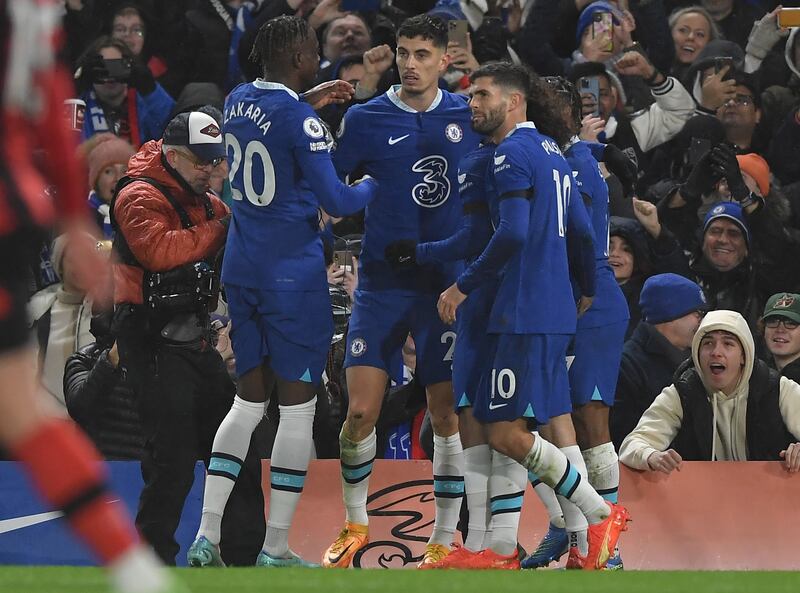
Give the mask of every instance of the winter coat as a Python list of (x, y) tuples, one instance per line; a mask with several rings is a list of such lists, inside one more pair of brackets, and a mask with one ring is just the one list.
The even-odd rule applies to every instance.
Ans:
[[(227, 205), (209, 193), (204, 196), (196, 195), (176, 172), (169, 170), (161, 151), (162, 141), (149, 141), (130, 160), (127, 176), (152, 178), (168, 188), (177, 202), (184, 208), (194, 226), (184, 230), (177, 212), (157, 188), (147, 182), (133, 182), (122, 189), (114, 200), (113, 212), (116, 223), (115, 232), (122, 233), (129, 248), (142, 267), (118, 263), (114, 264), (114, 304), (127, 303), (136, 305), (143, 303), (142, 284), (144, 269), (153, 272), (167, 271), (182, 265), (214, 256), (223, 246), (226, 234), (225, 226), (220, 221), (228, 212)], [(207, 220), (204, 199), (210, 200), (214, 215), (213, 220)]]
[(87, 433), (106, 459), (117, 460), (140, 460), (144, 445), (144, 439), (137, 398), (123, 377), (119, 369), (112, 366), (108, 359), (108, 349), (103, 349), (96, 343), (91, 343), (70, 356), (65, 367), (63, 386), (67, 408), (70, 415)]
[(652, 324), (641, 322), (624, 346), (621, 360), (614, 404), (610, 411), (609, 424), (613, 443), (618, 450), (624, 438), (635, 428), (641, 417), (659, 393), (670, 384), (677, 368), (690, 354), (689, 349), (682, 350), (673, 346)]

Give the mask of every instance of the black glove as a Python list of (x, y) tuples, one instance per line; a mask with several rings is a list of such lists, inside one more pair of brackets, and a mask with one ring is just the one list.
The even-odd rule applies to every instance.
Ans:
[(417, 264), (416, 257), (416, 250), (417, 242), (412, 240), (400, 240), (388, 244), (385, 249), (385, 257), (392, 269), (396, 271), (407, 270), (414, 268)]
[(154, 78), (147, 65), (138, 59), (133, 59), (131, 67), (131, 72), (128, 80), (128, 84), (139, 92), (143, 97), (150, 94), (156, 89), (156, 83)]
[(619, 179), (623, 187), (625, 198), (634, 194), (634, 187), (638, 177), (638, 167), (622, 150), (611, 144), (605, 146), (603, 162), (606, 164), (607, 169)]
[(742, 176), (734, 148), (730, 145), (726, 143), (721, 143), (712, 149), (711, 154), (712, 167), (719, 176), (725, 178), (729, 189), (734, 200), (738, 201), (742, 201), (750, 195), (750, 191), (747, 187)]
[(680, 187), (680, 192), (686, 201), (700, 201), (702, 195), (710, 192), (722, 176), (714, 169), (711, 155), (713, 151), (709, 151), (699, 159), (690, 173), (686, 182)]

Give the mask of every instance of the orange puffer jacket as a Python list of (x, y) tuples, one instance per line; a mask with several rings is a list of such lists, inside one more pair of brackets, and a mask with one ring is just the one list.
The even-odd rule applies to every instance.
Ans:
[[(127, 175), (152, 178), (169, 188), (174, 198), (185, 210), (194, 226), (188, 229), (183, 228), (178, 214), (162, 193), (149, 183), (135, 182), (128, 184), (116, 197), (114, 209), (117, 231), (122, 233), (132, 253), (145, 269), (152, 272), (166, 271), (182, 265), (214, 256), (224, 243), (226, 235), (225, 227), (219, 220), (229, 212), (227, 206), (219, 199), (209, 194), (214, 212), (214, 220), (208, 221), (203, 203), (197, 196), (183, 187), (163, 165), (161, 159), (161, 140), (148, 142), (130, 159)], [(114, 266), (114, 303), (143, 304), (142, 289), (143, 269), (117, 262)]]

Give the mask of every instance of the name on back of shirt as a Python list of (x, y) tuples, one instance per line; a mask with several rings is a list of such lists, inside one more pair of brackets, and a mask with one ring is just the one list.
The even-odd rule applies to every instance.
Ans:
[(265, 136), (271, 125), (271, 121), (266, 121), (266, 113), (263, 113), (260, 107), (252, 103), (240, 102), (230, 106), (224, 116), (224, 123), (226, 124), (235, 117), (242, 117), (250, 119), (261, 131)]
[(563, 156), (561, 151), (558, 145), (554, 140), (546, 139), (542, 141), (541, 145), (547, 154), (555, 154)]

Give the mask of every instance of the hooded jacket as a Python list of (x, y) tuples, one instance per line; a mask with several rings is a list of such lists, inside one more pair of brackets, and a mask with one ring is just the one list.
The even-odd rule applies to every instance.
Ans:
[(166, 169), (161, 150), (162, 140), (147, 142), (130, 160), (127, 175), (131, 177), (148, 177), (154, 179), (170, 190), (174, 198), (185, 210), (194, 226), (184, 230), (177, 212), (158, 189), (147, 182), (133, 182), (122, 189), (114, 200), (114, 216), (118, 232), (122, 233), (132, 253), (143, 268), (120, 263), (114, 264), (114, 302), (138, 305), (143, 303), (142, 284), (144, 269), (153, 272), (167, 271), (182, 265), (213, 257), (223, 246), (226, 234), (225, 226), (219, 221), (229, 212), (224, 203), (210, 194), (206, 194), (214, 213), (214, 220), (207, 220), (202, 197), (195, 194), (177, 174)]
[(687, 72), (683, 81), (685, 87), (689, 91), (699, 106), (702, 102), (702, 75), (703, 71), (714, 66), (716, 58), (725, 57), (732, 57), (734, 70), (744, 71), (745, 54), (741, 47), (734, 42), (722, 39), (718, 39), (710, 42), (703, 48)]
[(796, 115), (800, 94), (800, 70), (794, 60), (795, 46), (800, 43), (799, 29), (794, 28), (790, 34), (785, 46), (785, 62), (793, 74), (785, 86), (770, 86), (762, 95), (762, 109), (769, 130), (773, 133), (768, 155), (768, 160), (773, 174), (785, 185), (800, 181), (800, 165), (796, 156), (800, 146), (800, 119)]
[[(653, 452), (674, 448), (687, 460), (737, 461), (778, 459), (776, 448), (800, 440), (800, 385), (776, 373), (755, 357), (755, 347), (751, 332), (742, 316), (733, 311), (719, 310), (707, 314), (692, 342), (692, 362), (682, 365), (673, 384), (663, 389), (643, 415), (636, 427), (622, 442), (619, 457), (624, 464), (636, 469), (649, 469), (647, 460)], [(730, 332), (737, 337), (744, 351), (744, 363), (739, 381), (731, 394), (711, 390), (708, 386), (699, 364), (699, 344), (706, 334), (718, 330)], [(701, 419), (708, 417), (711, 421), (704, 424)]]

